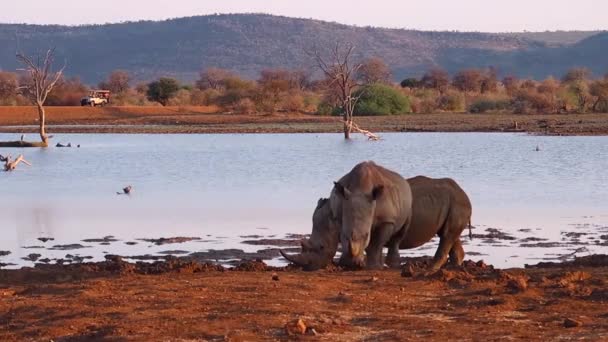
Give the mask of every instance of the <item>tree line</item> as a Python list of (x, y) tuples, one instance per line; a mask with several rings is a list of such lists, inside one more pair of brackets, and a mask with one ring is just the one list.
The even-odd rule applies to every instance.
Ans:
[[(353, 115), (385, 115), (411, 113), (463, 112), (480, 113), (503, 112), (529, 114), (608, 112), (608, 74), (602, 78), (593, 78), (589, 70), (582, 68), (573, 68), (560, 78), (551, 77), (541, 81), (510, 76), (499, 78), (498, 71), (492, 68), (462, 70), (452, 75), (440, 68), (432, 68), (419, 77), (406, 78), (398, 84), (394, 83), (389, 67), (380, 58), (371, 58), (358, 63), (353, 75), (352, 94), (359, 100), (354, 104)], [(123, 106), (144, 106), (148, 105), (181, 106), (191, 105), (216, 106), (224, 111), (248, 114), (280, 112), (297, 112), (323, 114), (338, 114), (344, 109), (343, 98), (335, 84), (336, 79), (330, 75), (335, 64), (330, 64), (323, 78), (313, 79), (313, 70), (268, 69), (261, 71), (257, 80), (245, 79), (230, 71), (212, 67), (201, 71), (198, 80), (192, 83), (183, 83), (174, 78), (163, 77), (151, 82), (135, 82), (131, 74), (123, 70), (115, 70), (94, 88), (105, 89), (112, 91), (112, 105)], [(61, 77), (46, 100), (46, 105), (67, 106), (80, 105), (80, 99), (88, 93), (91, 88), (78, 79)], [(11, 106), (32, 104), (21, 91), (28, 80), (27, 75), (0, 71), (0, 105)]]

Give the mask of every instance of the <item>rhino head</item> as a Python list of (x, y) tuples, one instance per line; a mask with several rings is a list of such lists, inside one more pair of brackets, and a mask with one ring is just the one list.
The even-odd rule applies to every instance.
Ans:
[(342, 206), (342, 211), (340, 235), (343, 257), (340, 261), (348, 260), (349, 266), (365, 267), (365, 250), (370, 242), (372, 226), (374, 221), (376, 205), (376, 200), (383, 194), (384, 186), (376, 186), (369, 193), (358, 190), (350, 190), (338, 182), (335, 182), (335, 192), (341, 200)]
[(313, 227), (310, 239), (301, 240), (302, 253), (298, 254), (290, 255), (281, 250), (281, 253), (284, 258), (308, 271), (317, 270), (326, 266), (332, 261), (336, 253), (338, 247), (340, 230), (340, 225), (333, 216), (329, 199), (325, 198), (321, 198), (318, 202), (315, 210), (313, 214)]

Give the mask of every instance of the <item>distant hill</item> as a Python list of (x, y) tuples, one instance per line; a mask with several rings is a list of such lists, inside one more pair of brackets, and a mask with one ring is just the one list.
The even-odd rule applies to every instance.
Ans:
[(497, 34), (481, 33), (437, 32), (350, 26), (314, 20), (290, 18), (258, 14), (234, 14), (190, 17), (157, 22), (147, 21), (100, 25), (78, 26), (51, 26), (0, 24), (0, 69), (13, 70), (17, 67), (14, 54), (17, 47), (29, 53), (40, 51), (53, 46), (57, 48), (58, 62), (67, 61), (67, 74), (81, 77), (85, 82), (96, 83), (114, 69), (125, 69), (131, 71), (137, 79), (146, 80), (165, 75), (176, 77), (183, 80), (194, 80), (201, 68), (214, 66), (233, 70), (247, 77), (255, 78), (261, 69), (271, 67), (302, 68), (314, 68), (306, 51), (314, 48), (327, 49), (339, 41), (349, 41), (355, 44), (358, 57), (379, 56), (392, 68), (396, 81), (408, 76), (417, 76), (431, 66), (439, 65), (452, 72), (461, 68), (496, 66), (501, 73), (543, 78), (549, 75), (559, 75), (572, 66), (587, 66), (597, 74), (608, 72), (608, 32), (584, 32), (514, 33)]

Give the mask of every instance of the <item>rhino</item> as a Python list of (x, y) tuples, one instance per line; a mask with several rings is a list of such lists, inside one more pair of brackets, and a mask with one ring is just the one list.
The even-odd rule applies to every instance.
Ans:
[[(471, 203), (466, 193), (453, 179), (447, 178), (435, 179), (422, 176), (417, 176), (407, 180), (410, 185), (413, 197), (411, 222), (407, 232), (399, 244), (399, 249), (410, 249), (418, 247), (431, 240), (437, 234), (441, 240), (429, 272), (434, 272), (443, 266), (449, 257), (451, 264), (461, 265), (464, 258), (464, 251), (459, 237), (468, 224), (470, 236), (472, 208)], [(313, 217), (313, 227), (310, 239), (302, 241), (302, 254), (290, 255), (282, 253), (286, 259), (310, 271), (322, 268), (332, 261), (338, 247), (340, 232), (340, 226), (332, 212), (329, 199), (320, 199)], [(344, 253), (339, 263), (344, 263), (346, 258)]]
[(408, 229), (411, 215), (412, 196), (409, 184), (406, 179), (397, 173), (389, 170), (370, 161), (366, 161), (356, 165), (353, 169), (334, 184), (330, 201), (331, 212), (340, 224), (340, 240), (343, 252), (348, 257), (342, 259), (350, 262), (350, 266), (372, 269), (382, 268), (384, 264), (382, 252), (384, 245), (388, 246), (387, 264), (394, 266), (399, 264), (399, 255), (398, 250), (399, 244)]

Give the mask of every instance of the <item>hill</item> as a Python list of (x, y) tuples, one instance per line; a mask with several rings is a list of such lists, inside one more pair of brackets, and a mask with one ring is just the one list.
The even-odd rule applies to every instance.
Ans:
[(559, 75), (572, 66), (587, 66), (597, 73), (608, 72), (608, 65), (602, 53), (608, 52), (608, 40), (605, 33), (584, 32), (500, 34), (452, 32), (436, 32), (351, 26), (314, 20), (290, 18), (259, 14), (235, 14), (190, 17), (157, 22), (147, 21), (100, 25), (76, 26), (51, 26), (0, 24), (0, 69), (13, 70), (17, 67), (14, 54), (17, 47), (29, 53), (53, 46), (57, 48), (58, 59), (67, 61), (67, 74), (77, 76), (90, 83), (98, 82), (114, 69), (127, 69), (139, 80), (148, 80), (164, 74), (184, 80), (194, 80), (201, 68), (214, 66), (233, 70), (247, 77), (256, 77), (261, 69), (271, 67), (314, 68), (306, 51), (315, 48), (325, 49), (342, 40), (355, 43), (358, 57), (379, 56), (392, 67), (396, 80), (411, 75), (419, 75), (430, 66), (440, 65), (450, 71), (465, 67), (497, 66), (502, 73), (541, 78), (551, 74)]

